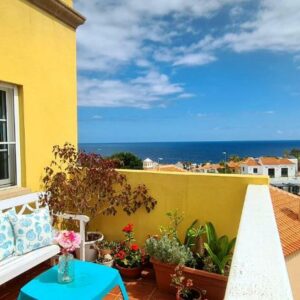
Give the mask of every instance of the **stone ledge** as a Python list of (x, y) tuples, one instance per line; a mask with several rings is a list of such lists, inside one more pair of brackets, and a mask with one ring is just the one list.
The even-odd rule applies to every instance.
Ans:
[(59, 0), (26, 0), (31, 3), (55, 17), (61, 21), (75, 29), (80, 25), (84, 23), (86, 19), (79, 13), (78, 12)]
[(0, 189), (0, 200), (2, 200), (16, 197), (24, 195), (31, 193), (31, 191), (29, 188), (19, 187), (7, 187), (9, 188), (4, 188)]

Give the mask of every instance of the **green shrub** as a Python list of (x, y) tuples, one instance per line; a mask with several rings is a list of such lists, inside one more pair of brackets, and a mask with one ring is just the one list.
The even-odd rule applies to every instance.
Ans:
[(182, 264), (184, 265), (189, 262), (190, 265), (194, 260), (193, 255), (190, 249), (179, 243), (175, 237), (168, 237), (167, 235), (163, 235), (160, 239), (153, 237), (147, 238), (145, 246), (146, 251), (151, 257), (164, 263), (175, 264)]

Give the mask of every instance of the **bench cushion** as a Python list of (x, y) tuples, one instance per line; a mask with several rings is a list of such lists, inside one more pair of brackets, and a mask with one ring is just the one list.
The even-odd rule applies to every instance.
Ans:
[(20, 256), (11, 256), (1, 261), (0, 262), (0, 285), (8, 281), (22, 273), (28, 270), (50, 258), (54, 256), (60, 252), (59, 246), (55, 245), (50, 245), (33, 251)]
[(13, 229), (8, 217), (8, 213), (0, 213), (0, 262), (4, 259), (12, 254), (14, 250), (14, 238)]
[(15, 213), (9, 213), (10, 222), (12, 223), (14, 232), (15, 240), (15, 255), (21, 255), (36, 249), (52, 244), (53, 239), (52, 234), (52, 229), (50, 216), (48, 208), (41, 208), (37, 210), (30, 214), (19, 215)]

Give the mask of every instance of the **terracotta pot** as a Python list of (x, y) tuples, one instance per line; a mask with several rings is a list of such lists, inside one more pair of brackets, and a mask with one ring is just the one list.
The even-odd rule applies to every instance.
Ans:
[(223, 275), (208, 272), (203, 270), (199, 270), (187, 267), (184, 267), (183, 271), (186, 277), (192, 279), (195, 287), (201, 290), (206, 290), (206, 298), (207, 298), (211, 300), (220, 300), (224, 299), (226, 287), (227, 285), (228, 277)]
[[(197, 296), (192, 299), (194, 300), (201, 300), (202, 296), (201, 297), (201, 292), (196, 289), (191, 289), (194, 291), (197, 293), (198, 293), (199, 296), (197, 298)], [(176, 296), (176, 300), (185, 300), (185, 298), (184, 298), (180, 295), (180, 291), (177, 291)]]
[(170, 294), (176, 295), (176, 290), (175, 288), (170, 286), (171, 282), (171, 274), (174, 274), (176, 265), (173, 265), (161, 262), (152, 258), (151, 258), (150, 262), (152, 263), (154, 268), (156, 280), (156, 284), (159, 290), (163, 292), (172, 293)]
[(115, 266), (119, 271), (122, 276), (122, 277), (136, 279), (134, 278), (139, 278), (141, 275), (142, 268), (140, 267), (130, 268), (126, 268), (122, 267), (117, 264), (115, 264)]

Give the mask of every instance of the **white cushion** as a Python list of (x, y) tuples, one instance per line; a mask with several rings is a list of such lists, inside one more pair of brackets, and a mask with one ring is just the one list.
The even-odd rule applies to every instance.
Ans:
[(52, 231), (51, 220), (48, 207), (36, 210), (30, 214), (19, 215), (15, 213), (9, 213), (8, 215), (13, 227), (15, 239), (15, 255), (22, 255), (33, 250), (52, 244), (53, 239), (52, 236)]
[(12, 254), (14, 250), (14, 234), (13, 229), (8, 217), (8, 213), (1, 213), (0, 211), (0, 262), (4, 259)]
[(11, 256), (5, 259), (0, 262), (0, 285), (8, 281), (22, 273), (30, 269), (44, 261), (54, 256), (60, 252), (59, 246), (55, 245), (51, 245), (33, 251), (25, 254), (21, 256)]

